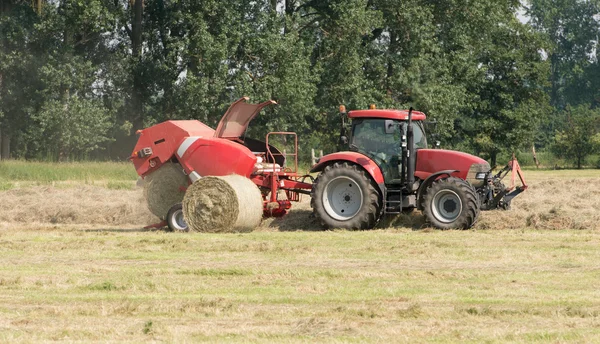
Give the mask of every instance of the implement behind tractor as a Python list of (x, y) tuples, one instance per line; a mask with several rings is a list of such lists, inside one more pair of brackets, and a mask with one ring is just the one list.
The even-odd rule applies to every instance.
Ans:
[[(146, 190), (149, 208), (172, 229), (187, 230), (180, 204), (188, 187), (172, 180), (184, 180), (188, 185), (206, 176), (222, 176), (237, 174), (249, 179), (261, 190), (264, 216), (284, 216), (291, 207), (291, 202), (300, 201), (300, 194), (310, 194), (313, 211), (326, 228), (370, 229), (374, 227), (383, 215), (403, 213), (416, 209), (421, 210), (430, 224), (437, 228), (470, 228), (477, 220), (480, 210), (508, 209), (513, 198), (527, 188), (517, 160), (513, 158), (505, 168), (495, 175), (485, 160), (463, 152), (428, 148), (424, 127), (425, 114), (411, 110), (359, 110), (347, 112), (341, 106), (342, 130), (339, 140), (349, 149), (321, 157), (310, 173), (320, 173), (313, 184), (311, 175), (298, 175), (298, 154), (297, 135), (292, 132), (273, 132), (268, 134), (264, 141), (246, 138), (244, 134), (251, 120), (266, 106), (275, 105), (274, 100), (258, 104), (247, 104), (248, 98), (242, 98), (231, 105), (215, 130), (198, 121), (168, 121), (137, 132), (140, 136), (131, 158), (139, 175), (151, 184)], [(294, 144), (292, 152), (283, 152), (270, 143), (276, 136)], [(177, 172), (156, 178), (169, 165)], [(511, 172), (511, 185), (507, 188), (501, 181)], [(349, 132), (346, 127), (345, 118), (353, 120)], [(523, 185), (514, 186), (517, 175)]]

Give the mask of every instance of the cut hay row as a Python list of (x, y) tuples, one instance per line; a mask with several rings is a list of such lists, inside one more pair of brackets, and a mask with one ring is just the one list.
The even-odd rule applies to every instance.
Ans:
[(550, 179), (532, 181), (528, 189), (513, 200), (511, 211), (499, 211), (483, 212), (480, 221), (475, 228), (482, 229), (512, 229), (529, 228), (545, 230), (568, 229), (600, 229), (600, 186), (597, 178), (575, 178), (565, 179), (554, 178)]
[(133, 225), (142, 226), (157, 222), (156, 218), (148, 211), (142, 190), (138, 189), (126, 190), (112, 190), (101, 186), (79, 185), (74, 187), (58, 188), (50, 186), (21, 188), (0, 192), (0, 222), (27, 224), (37, 223), (56, 224)]
[[(156, 218), (149, 212), (141, 189), (112, 190), (102, 185), (69, 184), (58, 187), (46, 186), (27, 186), (0, 192), (0, 222), (20, 224), (35, 223), (57, 224), (134, 225), (142, 226), (157, 222)], [(484, 211), (474, 229), (490, 230), (527, 228), (543, 230), (566, 229), (600, 229), (600, 185), (597, 178), (564, 178), (563, 173), (573, 174), (572, 170), (553, 173), (549, 173), (529, 181), (530, 188), (513, 200), (512, 209), (508, 211)], [(302, 203), (294, 205), (290, 214), (280, 219), (264, 219), (258, 230), (320, 230), (320, 226), (311, 218), (310, 197), (305, 197)], [(381, 222), (380, 228), (396, 227), (424, 228), (425, 224), (419, 211), (409, 215), (404, 215)]]

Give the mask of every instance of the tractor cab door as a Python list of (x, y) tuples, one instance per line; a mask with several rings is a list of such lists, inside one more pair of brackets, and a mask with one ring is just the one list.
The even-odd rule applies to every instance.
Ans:
[(380, 119), (353, 119), (352, 132), (350, 145), (351, 149), (364, 154), (371, 158), (380, 168), (383, 174), (386, 184), (400, 183), (401, 169), (401, 136), (404, 130), (402, 127), (403, 123), (398, 121), (394, 121), (395, 130), (386, 130), (386, 125), (389, 125), (390, 120)]
[(222, 118), (215, 131), (214, 137), (229, 139), (236, 139), (242, 136), (248, 127), (250, 122), (264, 107), (276, 104), (276, 102), (272, 100), (258, 104), (251, 104), (246, 102), (250, 99), (247, 97), (243, 97), (232, 104)]
[[(351, 140), (350, 145), (351, 149), (369, 156), (380, 168), (384, 176), (385, 184), (400, 184), (402, 171), (402, 136), (407, 134), (407, 121), (390, 120), (375, 118), (370, 118), (358, 119), (353, 119)], [(422, 125), (421, 121), (413, 121), (412, 125), (414, 134), (415, 149), (427, 148), (427, 142)]]

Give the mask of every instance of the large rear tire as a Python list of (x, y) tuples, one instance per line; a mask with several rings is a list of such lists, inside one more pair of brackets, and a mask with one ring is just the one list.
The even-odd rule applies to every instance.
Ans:
[(480, 206), (475, 189), (467, 181), (454, 177), (436, 180), (427, 190), (424, 197), (423, 206), (423, 212), (428, 222), (435, 227), (441, 229), (470, 229), (476, 222), (480, 212)]
[(380, 194), (377, 190), (373, 180), (359, 166), (340, 162), (327, 166), (321, 173), (313, 185), (311, 193), (313, 210), (315, 214), (326, 228), (363, 229), (371, 229), (376, 225), (380, 217), (382, 203)]

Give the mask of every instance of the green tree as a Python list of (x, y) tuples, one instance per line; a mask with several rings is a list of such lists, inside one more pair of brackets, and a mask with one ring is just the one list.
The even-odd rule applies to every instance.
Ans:
[(588, 73), (592, 70), (597, 68), (598, 62), (597, 58), (598, 38), (600, 31), (600, 22), (597, 17), (600, 13), (600, 1), (596, 0), (530, 0), (527, 12), (531, 19), (531, 25), (545, 36), (547, 43), (545, 51), (551, 64), (551, 69), (549, 74), (550, 84), (549, 94), (551, 104), (559, 110), (564, 109), (567, 104), (578, 104), (594, 102), (597, 95), (597, 91), (600, 87), (596, 73)]
[(0, 106), (2, 115), (0, 119), (0, 158), (9, 159), (16, 143), (19, 139), (19, 133), (26, 124), (27, 114), (34, 105), (33, 95), (37, 88), (35, 71), (37, 63), (36, 57), (29, 53), (33, 38), (33, 29), (37, 20), (37, 16), (31, 6), (31, 1), (4, 0), (0, 2)]
[(109, 131), (113, 124), (112, 114), (103, 107), (102, 103), (95, 100), (81, 99), (75, 95), (65, 102), (56, 100), (45, 103), (40, 112), (33, 116), (36, 126), (31, 128), (29, 132), (35, 139), (34, 141), (39, 153), (46, 154), (52, 157), (57, 157), (62, 161), (72, 158), (79, 159), (84, 158), (91, 152), (100, 148), (102, 144), (111, 140), (108, 136)]
[(547, 102), (543, 88), (547, 73), (547, 64), (539, 52), (543, 44), (539, 35), (516, 18), (515, 14), (519, 6), (518, 2), (490, 2), (481, 9), (480, 15), (494, 19), (478, 33), (480, 37), (476, 48), (477, 64), (473, 72), (473, 76), (469, 78), (467, 90), (474, 98), (460, 122), (461, 136), (466, 137), (477, 154), (483, 153), (489, 157), (492, 165), (496, 165), (497, 155), (503, 151), (513, 151), (525, 145), (529, 145), (533, 142), (540, 120), (546, 116)]
[(581, 169), (587, 156), (596, 152), (600, 151), (600, 109), (590, 109), (589, 105), (582, 105), (574, 107), (567, 106), (563, 115), (565, 119), (564, 129), (557, 131), (555, 135), (555, 142), (553, 148), (554, 153), (558, 156), (574, 162), (579, 170)]

